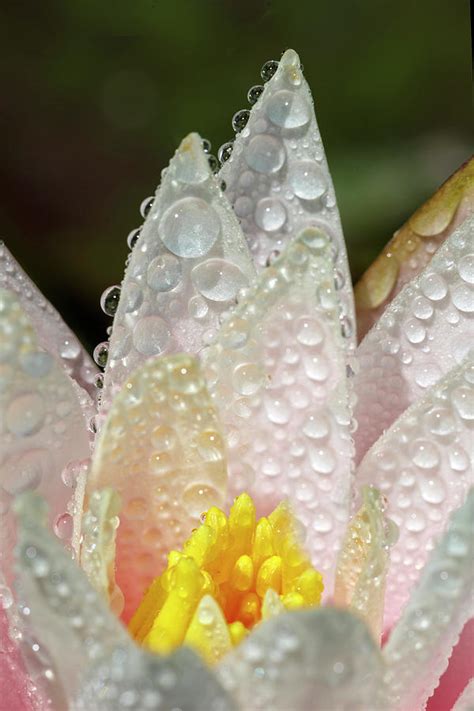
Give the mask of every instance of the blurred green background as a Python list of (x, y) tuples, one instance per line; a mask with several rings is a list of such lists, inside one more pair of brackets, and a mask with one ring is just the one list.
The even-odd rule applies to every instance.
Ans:
[(246, 106), (246, 90), (258, 81), (261, 64), (291, 46), (299, 52), (315, 99), (318, 118), (336, 188), (354, 278), (358, 277), (398, 226), (469, 156), (471, 137), (469, 4), (464, 0), (212, 0), (3, 0), (0, 7), (1, 77), (0, 233), (15, 256), (89, 347), (103, 339), (108, 320), (97, 303), (104, 287), (120, 281), (127, 250), (126, 235), (141, 222), (137, 209), (142, 199), (151, 193), (179, 140), (192, 129), (211, 140), (215, 149), (232, 135), (230, 120), (235, 111)]

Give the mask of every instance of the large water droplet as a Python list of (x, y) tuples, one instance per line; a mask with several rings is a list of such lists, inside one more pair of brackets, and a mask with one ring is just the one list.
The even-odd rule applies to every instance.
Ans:
[(474, 313), (474, 292), (468, 284), (464, 283), (459, 283), (452, 287), (451, 294), (453, 303), (458, 310), (464, 313)]
[(321, 344), (324, 339), (324, 331), (316, 319), (305, 317), (301, 317), (296, 324), (296, 338), (301, 344), (309, 346), (316, 346)]
[(248, 283), (246, 278), (242, 271), (235, 265), (223, 259), (209, 259), (193, 268), (191, 275), (192, 282), (197, 290), (204, 296), (213, 301), (221, 302), (231, 300), (235, 298), (240, 289), (244, 288)]
[(70, 540), (72, 536), (73, 530), (73, 520), (72, 516), (68, 513), (64, 513), (57, 518), (54, 525), (54, 530), (59, 539), (66, 540)]
[(454, 405), (461, 418), (467, 420), (474, 420), (474, 397), (472, 389), (467, 386), (460, 386), (454, 390), (451, 396)]
[(428, 319), (432, 316), (434, 311), (432, 306), (429, 300), (422, 296), (417, 296), (413, 302), (412, 309), (414, 316), (418, 318), (423, 320)]
[(260, 134), (253, 137), (245, 149), (245, 158), (249, 167), (260, 173), (267, 174), (272, 174), (277, 172), (283, 165), (285, 161), (285, 151), (283, 145), (280, 140), (273, 136), (264, 134)]
[(249, 363), (245, 363), (236, 367), (233, 373), (232, 382), (237, 392), (245, 396), (250, 396), (255, 394), (261, 387), (264, 382), (262, 372), (255, 364)]
[(426, 336), (426, 330), (422, 324), (416, 319), (408, 319), (403, 328), (408, 341), (413, 344), (417, 344), (422, 343)]
[(443, 277), (435, 273), (431, 273), (423, 276), (420, 282), (421, 290), (427, 298), (433, 301), (438, 301), (443, 299), (447, 293), (447, 287)]
[(258, 227), (268, 232), (273, 232), (279, 230), (285, 223), (287, 216), (285, 208), (282, 202), (275, 198), (264, 198), (258, 202), (255, 212), (255, 221)]
[(157, 355), (162, 352), (168, 344), (170, 333), (168, 326), (164, 320), (157, 316), (148, 316), (137, 322), (133, 331), (133, 342), (135, 347), (139, 353), (149, 356), (153, 355)]
[(440, 459), (437, 446), (428, 440), (417, 440), (413, 445), (411, 450), (412, 460), (417, 466), (423, 469), (430, 469), (436, 467)]
[(289, 182), (296, 196), (305, 200), (313, 200), (319, 198), (326, 192), (327, 188), (326, 180), (319, 166), (315, 162), (309, 161), (299, 161), (289, 166)]
[(37, 393), (24, 393), (16, 397), (11, 401), (6, 410), (6, 424), (9, 431), (16, 436), (24, 437), (29, 436), (39, 431), (43, 424), (45, 416), (45, 408), (43, 398)]
[(311, 465), (315, 472), (326, 475), (330, 473), (335, 469), (336, 461), (332, 450), (327, 447), (321, 447), (311, 446), (309, 449), (310, 459)]
[(289, 129), (294, 129), (303, 127), (309, 122), (311, 114), (308, 104), (304, 97), (297, 93), (284, 90), (279, 90), (268, 100), (266, 111), (269, 119), (276, 125), (282, 128)]
[(147, 274), (147, 282), (150, 287), (159, 292), (165, 292), (171, 290), (177, 286), (181, 278), (181, 267), (178, 259), (174, 256), (170, 254), (163, 254), (152, 260), (148, 267)]
[(422, 476), (419, 481), (419, 486), (422, 497), (427, 503), (438, 504), (444, 500), (446, 495), (446, 491), (444, 483), (439, 479)]
[(466, 282), (470, 284), (474, 284), (474, 254), (470, 254), (466, 255), (460, 260), (458, 268), (461, 278)]
[(313, 415), (310, 415), (303, 426), (303, 433), (308, 437), (315, 439), (324, 439), (329, 435), (330, 429), (330, 424), (326, 416), (322, 414), (317, 414)]
[(169, 250), (178, 256), (188, 258), (195, 258), (205, 255), (211, 248), (219, 236), (220, 230), (220, 223), (217, 213), (204, 200), (194, 197), (187, 197), (180, 200), (166, 211), (160, 223), (160, 236), (163, 242)]
[(269, 420), (275, 424), (287, 424), (290, 418), (290, 408), (286, 400), (282, 398), (282, 397), (272, 393), (268, 393), (264, 400), (265, 409)]
[(202, 513), (208, 510), (211, 506), (215, 505), (219, 500), (219, 494), (215, 488), (207, 484), (200, 484), (199, 483), (189, 485), (184, 491), (182, 496), (183, 504), (189, 514), (198, 520)]

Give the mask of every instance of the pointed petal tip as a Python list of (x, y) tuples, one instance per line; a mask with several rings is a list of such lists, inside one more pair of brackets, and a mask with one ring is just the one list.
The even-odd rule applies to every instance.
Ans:
[(178, 147), (177, 152), (179, 154), (189, 153), (194, 154), (204, 152), (202, 146), (202, 140), (199, 134), (195, 132), (191, 132), (184, 137)]
[(174, 165), (175, 177), (181, 182), (187, 184), (198, 184), (207, 180), (211, 174), (208, 158), (204, 151), (201, 138), (198, 133), (193, 132), (185, 136), (179, 145), (172, 163)]
[(295, 67), (300, 68), (300, 60), (299, 56), (295, 50), (289, 48), (283, 54), (280, 61), (280, 65), (287, 67)]

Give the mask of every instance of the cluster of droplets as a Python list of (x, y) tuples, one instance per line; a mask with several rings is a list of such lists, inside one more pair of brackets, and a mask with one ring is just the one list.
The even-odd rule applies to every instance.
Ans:
[(373, 482), (387, 497), (389, 514), (399, 527), (400, 538), (392, 553), (387, 592), (391, 602), (391, 616), (400, 610), (407, 598), (410, 589), (418, 579), (436, 537), (445, 527), (448, 513), (462, 505), (471, 481), (471, 468), (469, 451), (472, 447), (471, 430), (474, 419), (474, 366), (465, 363), (438, 383), (425, 398), (418, 401), (388, 432), (364, 459), (358, 470), (359, 482)]
[[(356, 414), (359, 425), (360, 451), (365, 451), (392, 422), (413, 402), (427, 391), (447, 372), (466, 357), (472, 347), (472, 335), (470, 331), (470, 320), (474, 311), (474, 256), (472, 252), (472, 235), (474, 228), (474, 218), (470, 217), (454, 232), (437, 252), (429, 266), (410, 284), (406, 286), (387, 309), (374, 328), (364, 340), (359, 349), (360, 372), (354, 384), (360, 396)], [(451, 348), (445, 347), (449, 341)]]

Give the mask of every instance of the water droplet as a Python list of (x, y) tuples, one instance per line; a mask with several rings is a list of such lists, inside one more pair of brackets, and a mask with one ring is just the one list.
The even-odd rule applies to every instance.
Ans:
[(434, 311), (432, 306), (429, 300), (422, 296), (417, 296), (413, 302), (412, 309), (413, 313), (416, 318), (424, 320), (429, 318), (433, 315)]
[(427, 298), (433, 301), (438, 301), (443, 299), (447, 293), (447, 287), (443, 277), (435, 273), (428, 273), (430, 274), (423, 275), (420, 281), (420, 286), (423, 293)]
[(211, 249), (220, 234), (220, 223), (217, 213), (204, 200), (194, 197), (187, 197), (180, 200), (167, 210), (161, 221), (160, 228), (160, 235), (163, 242), (169, 250), (178, 256), (188, 258), (195, 258), (205, 255)]
[(235, 132), (239, 132), (243, 130), (248, 122), (250, 116), (250, 112), (247, 108), (239, 111), (233, 116), (232, 121), (232, 126)]
[(344, 338), (351, 338), (353, 331), (353, 326), (352, 321), (346, 314), (340, 318), (341, 333)]
[(37, 393), (26, 393), (18, 395), (9, 404), (6, 411), (6, 425), (9, 431), (13, 434), (20, 437), (26, 437), (32, 435), (40, 430), (43, 424), (45, 417), (45, 406), (43, 398)]
[(96, 347), (93, 352), (93, 358), (97, 365), (102, 368), (105, 368), (107, 361), (109, 349), (109, 345), (108, 342), (100, 342)]
[(127, 244), (129, 248), (129, 249), (133, 249), (139, 238), (141, 230), (140, 228), (136, 228), (131, 231), (127, 237)]
[(442, 480), (435, 478), (430, 478), (422, 476), (419, 481), (419, 486), (422, 497), (427, 503), (438, 504), (445, 500), (446, 490)]
[(99, 389), (103, 389), (104, 383), (104, 377), (102, 373), (98, 373), (94, 378), (94, 383), (95, 387)]
[(215, 488), (207, 484), (201, 484), (198, 483), (189, 485), (184, 491), (182, 499), (184, 506), (190, 515), (199, 520), (200, 515), (214, 505), (218, 503), (220, 499), (219, 494)]
[(285, 151), (282, 142), (274, 136), (264, 134), (260, 134), (253, 137), (245, 148), (245, 158), (249, 167), (262, 174), (272, 174), (277, 172), (283, 165), (285, 161)]
[(320, 511), (315, 513), (313, 517), (313, 528), (316, 532), (321, 533), (329, 533), (333, 527), (333, 523), (332, 518), (329, 513), (324, 512)]
[(261, 369), (254, 364), (250, 363), (245, 363), (236, 367), (233, 373), (232, 380), (234, 387), (239, 394), (246, 396), (250, 396), (255, 394), (262, 387), (264, 380)]
[(191, 317), (198, 319), (203, 319), (207, 315), (209, 308), (207, 302), (201, 296), (197, 295), (189, 299), (188, 306), (188, 311)]
[(330, 371), (327, 359), (321, 355), (312, 355), (310, 356), (305, 356), (303, 360), (304, 368), (307, 377), (317, 382), (321, 383), (327, 380)]
[(279, 65), (279, 62), (275, 60), (267, 60), (263, 65), (261, 69), (261, 76), (264, 82), (269, 81), (273, 77), (277, 70)]
[(408, 319), (404, 325), (403, 329), (406, 336), (409, 342), (413, 344), (417, 344), (422, 343), (426, 336), (426, 330), (422, 324), (418, 320), (414, 319)]
[(326, 180), (318, 164), (312, 161), (298, 161), (290, 165), (288, 180), (297, 197), (306, 200), (314, 200), (320, 197), (326, 192), (327, 188)]
[(304, 97), (299, 94), (285, 90), (279, 90), (267, 101), (266, 111), (269, 118), (274, 124), (282, 128), (289, 129), (294, 129), (303, 127), (309, 122), (311, 115), (310, 108)]
[(263, 198), (258, 203), (255, 212), (255, 221), (258, 227), (268, 232), (278, 231), (285, 223), (287, 216), (285, 208), (282, 202), (275, 198)]
[(202, 142), (202, 148), (204, 153), (209, 154), (211, 151), (212, 147), (211, 143), (208, 139), (204, 138), (203, 138), (201, 142)]
[(310, 415), (303, 426), (303, 433), (308, 437), (315, 439), (324, 439), (328, 437), (330, 430), (330, 425), (328, 420), (325, 415), (319, 414)]
[(230, 159), (233, 149), (233, 141), (228, 141), (221, 146), (218, 151), (218, 159), (222, 164), (226, 162)]
[(474, 284), (474, 254), (470, 254), (466, 255), (460, 260), (458, 267), (460, 276), (463, 280), (469, 284)]
[(264, 399), (264, 405), (269, 421), (275, 424), (285, 424), (289, 421), (291, 412), (287, 401), (283, 398), (273, 393), (267, 393)]
[(161, 318), (157, 316), (147, 316), (136, 323), (133, 332), (133, 343), (138, 352), (146, 356), (157, 355), (163, 352), (168, 344), (170, 336), (170, 331), (166, 322)]
[(421, 532), (425, 529), (426, 524), (426, 520), (424, 515), (422, 511), (415, 509), (409, 511), (407, 515), (405, 524), (408, 531), (416, 533)]
[(435, 444), (427, 440), (418, 440), (412, 445), (411, 452), (412, 460), (417, 466), (423, 469), (430, 469), (436, 467), (440, 460), (438, 448)]
[(454, 419), (450, 410), (446, 408), (436, 408), (428, 412), (425, 418), (426, 423), (430, 432), (435, 435), (445, 437), (454, 433), (456, 429), (456, 424)]
[(327, 447), (322, 447), (310, 446), (309, 451), (311, 465), (314, 471), (320, 474), (328, 475), (335, 469), (336, 461), (332, 450)]
[(174, 448), (177, 440), (175, 431), (172, 428), (165, 425), (159, 425), (152, 431), (150, 439), (153, 446), (158, 452), (167, 451)]
[(220, 168), (220, 164), (217, 158), (213, 155), (209, 155), (208, 158), (208, 162), (211, 170), (214, 174), (218, 172)]
[(469, 465), (469, 458), (467, 454), (461, 446), (457, 446), (449, 451), (449, 462), (452, 469), (459, 472), (466, 471)]
[(0, 608), (6, 610), (10, 608), (13, 603), (13, 597), (11, 592), (9, 588), (4, 584), (0, 584)]
[(474, 313), (474, 292), (468, 284), (460, 283), (454, 286), (451, 291), (452, 301), (456, 308), (463, 313)]
[(247, 99), (248, 101), (252, 106), (257, 102), (264, 90), (264, 87), (261, 85), (253, 85), (249, 90), (247, 94)]
[(147, 284), (154, 290), (160, 292), (165, 292), (174, 289), (179, 283), (181, 279), (181, 268), (179, 260), (174, 256), (170, 254), (163, 254), (153, 259), (148, 266), (147, 275)]
[(119, 302), (121, 289), (119, 285), (113, 285), (115, 286), (108, 287), (103, 293), (100, 300), (100, 304), (102, 309), (106, 315), (113, 317), (117, 310)]
[(65, 513), (57, 517), (54, 526), (54, 530), (59, 539), (66, 540), (70, 540), (72, 536), (73, 530), (73, 521), (72, 517), (69, 513)]
[(441, 370), (437, 364), (438, 363), (423, 363), (416, 367), (415, 374), (415, 382), (422, 388), (427, 388), (432, 386), (438, 381), (442, 374)]
[(234, 299), (241, 288), (245, 287), (248, 283), (246, 278), (242, 271), (235, 265), (223, 259), (209, 259), (204, 262), (194, 267), (191, 273), (191, 279), (196, 289), (209, 300), (220, 302), (227, 301)]
[(324, 340), (324, 333), (323, 329), (316, 319), (305, 317), (301, 317), (296, 323), (296, 330), (295, 330), (297, 341), (304, 345), (311, 346), (319, 346)]
[(145, 198), (142, 202), (140, 206), (140, 213), (143, 218), (146, 218), (152, 207), (154, 202), (154, 196), (150, 196), (150, 197)]
[(461, 418), (465, 420), (474, 420), (474, 398), (472, 389), (467, 386), (460, 386), (453, 391), (451, 397), (453, 404)]
[(60, 353), (61, 357), (70, 360), (75, 360), (80, 356), (81, 352), (81, 348), (79, 342), (73, 337), (64, 340), (62, 344), (60, 349)]

